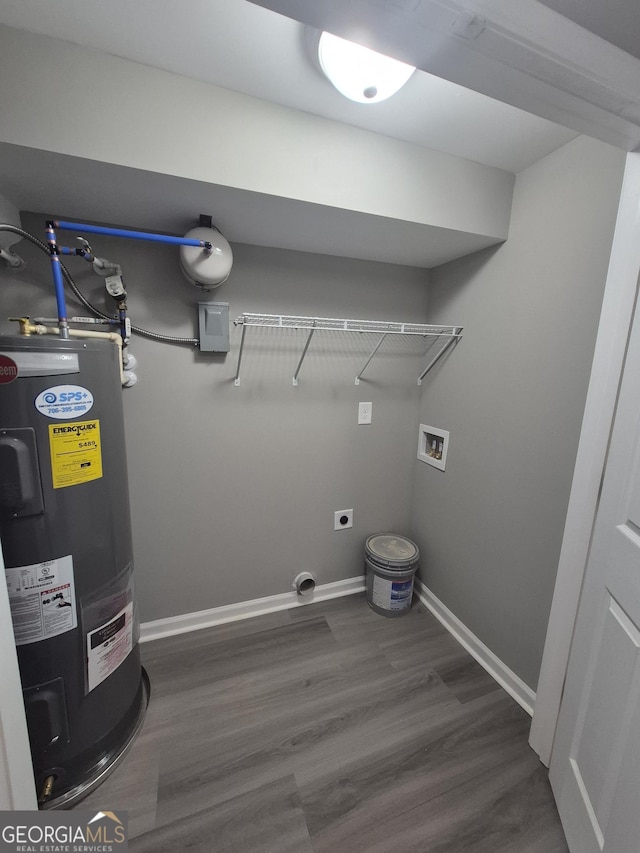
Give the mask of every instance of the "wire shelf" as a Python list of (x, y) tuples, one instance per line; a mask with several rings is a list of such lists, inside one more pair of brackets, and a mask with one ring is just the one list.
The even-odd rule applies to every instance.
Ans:
[(452, 335), (460, 336), (461, 328), (453, 326), (443, 326), (386, 321), (279, 315), (243, 313), (234, 321), (234, 325), (241, 325), (259, 327), (300, 329), (354, 332), (374, 332), (389, 334), (432, 336)]
[(442, 339), (442, 346), (418, 378), (418, 386), (428, 372), (442, 356), (446, 350), (462, 336), (463, 327), (455, 326), (407, 323), (388, 321), (263, 314), (255, 313), (244, 313), (234, 320), (234, 325), (243, 326), (234, 385), (240, 385), (240, 369), (243, 353), (247, 327), (271, 328), (276, 330), (291, 329), (309, 331), (293, 379), (293, 385), (298, 386), (298, 377), (315, 331), (335, 331), (355, 333), (376, 333), (381, 336), (367, 360), (355, 378), (355, 385), (359, 384), (362, 375), (388, 335), (417, 336), (428, 338)]

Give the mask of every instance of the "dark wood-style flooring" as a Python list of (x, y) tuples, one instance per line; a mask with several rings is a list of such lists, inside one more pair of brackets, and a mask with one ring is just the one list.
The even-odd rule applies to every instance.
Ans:
[(566, 853), (567, 849), (545, 770), (527, 744), (530, 719), (418, 602), (406, 616), (390, 619), (373, 613), (360, 594), (144, 644), (143, 659), (152, 683), (152, 697), (143, 731), (120, 768), (79, 806), (128, 811), (132, 853), (446, 853)]

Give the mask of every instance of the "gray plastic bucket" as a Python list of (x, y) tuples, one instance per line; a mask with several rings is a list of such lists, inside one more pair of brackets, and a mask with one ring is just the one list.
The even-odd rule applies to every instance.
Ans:
[(365, 550), (366, 584), (367, 602), (372, 610), (381, 615), (391, 618), (401, 616), (409, 612), (411, 606), (415, 573), (418, 567), (419, 557), (419, 550), (416, 544), (404, 537), (391, 534), (374, 534), (366, 540)]

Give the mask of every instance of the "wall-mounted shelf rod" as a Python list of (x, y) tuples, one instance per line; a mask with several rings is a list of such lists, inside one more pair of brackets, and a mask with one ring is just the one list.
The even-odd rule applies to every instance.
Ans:
[[(445, 342), (444, 346), (440, 349), (433, 359), (429, 363), (420, 375), (418, 379), (418, 385), (421, 385), (424, 378), (427, 374), (434, 366), (451, 346), (458, 341), (461, 335), (459, 334), (450, 336)], [(462, 332), (461, 328), (457, 331)]]
[(240, 367), (244, 349), (246, 328), (249, 326), (262, 328), (307, 330), (309, 332), (293, 377), (293, 385), (298, 386), (298, 377), (314, 333), (321, 331), (329, 331), (367, 333), (379, 333), (380, 337), (367, 360), (355, 378), (355, 384), (358, 385), (364, 372), (388, 335), (417, 336), (428, 338), (443, 339), (444, 345), (419, 377), (417, 384), (421, 384), (424, 377), (449, 347), (462, 336), (462, 327), (407, 323), (391, 321), (362, 320), (249, 313), (244, 313), (237, 318), (233, 324), (243, 326), (234, 385), (238, 386), (240, 382)]
[(299, 361), (295, 372), (293, 378), (293, 386), (298, 386), (298, 376), (314, 333), (316, 329), (314, 324), (310, 330)]
[(373, 358), (382, 344), (386, 337), (386, 332), (380, 338), (374, 348), (369, 357), (357, 375), (355, 379), (355, 385), (360, 385), (360, 379), (362, 375)]
[[(236, 375), (234, 380), (234, 384), (236, 387), (240, 385), (240, 368), (243, 352), (245, 340), (246, 330), (247, 326), (243, 325), (240, 345), (237, 364)], [(234, 321), (234, 324), (237, 324), (237, 321)]]

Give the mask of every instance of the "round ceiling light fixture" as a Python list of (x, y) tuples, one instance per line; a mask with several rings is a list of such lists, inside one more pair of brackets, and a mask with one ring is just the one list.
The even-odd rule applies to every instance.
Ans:
[(318, 58), (322, 71), (337, 90), (347, 98), (360, 103), (375, 103), (383, 101), (395, 94), (409, 79), (416, 68), (362, 46), (323, 31), (320, 36), (318, 44)]

